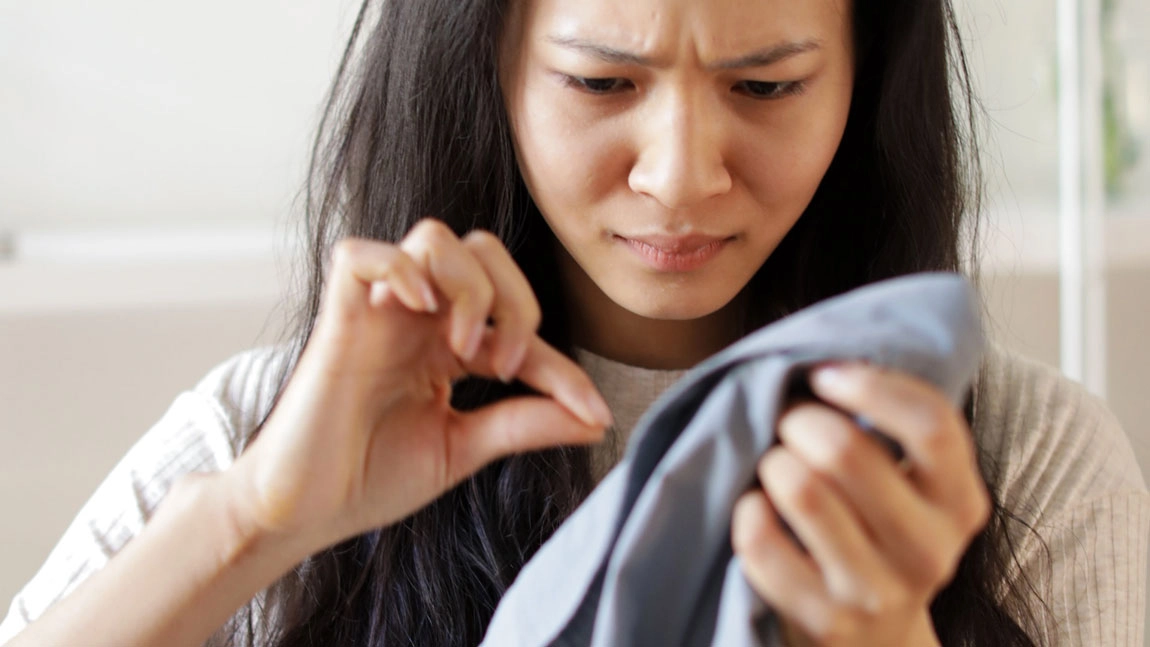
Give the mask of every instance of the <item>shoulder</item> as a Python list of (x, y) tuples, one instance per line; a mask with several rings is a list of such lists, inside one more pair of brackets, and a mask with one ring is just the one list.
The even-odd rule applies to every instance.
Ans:
[(1032, 524), (1055, 518), (1067, 509), (1110, 498), (1132, 494), (1145, 498), (1146, 485), (1126, 433), (1104, 403), (1053, 368), (993, 346), (984, 358), (976, 386), (972, 431), (979, 448), (983, 469), (994, 486), (1000, 502)]

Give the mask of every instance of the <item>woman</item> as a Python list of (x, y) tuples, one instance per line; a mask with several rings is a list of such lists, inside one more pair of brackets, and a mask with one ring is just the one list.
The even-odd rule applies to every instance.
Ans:
[[(295, 347), (247, 354), (221, 366), (153, 428), (101, 489), (13, 609), (8, 628), (48, 611), (11, 644), (194, 644), (296, 645), (474, 645), (516, 572), (615, 460), (634, 418), (680, 372), (759, 326), (804, 306), (874, 280), (924, 270), (959, 270), (963, 217), (973, 214), (965, 163), (972, 148), (950, 88), (968, 111), (972, 101), (947, 2), (611, 0), (395, 0), (362, 10), (325, 118), (326, 145), (317, 146), (310, 228), (312, 274)], [(935, 390), (907, 376), (853, 365), (817, 371), (811, 386), (831, 406), (868, 417), (908, 449), (908, 474), (831, 407), (808, 405), (790, 410), (779, 423), (780, 447), (760, 459), (763, 486), (744, 495), (732, 519), (732, 539), (748, 580), (778, 614), (792, 645), (932, 645), (1136, 644), (1139, 640), (1148, 494), (1119, 429), (1101, 406), (1049, 372), (993, 351), (965, 411), (954, 411)], [(798, 552), (777, 519), (791, 526), (811, 553)], [(1115, 510), (1137, 513), (1138, 523), (1118, 522)]]

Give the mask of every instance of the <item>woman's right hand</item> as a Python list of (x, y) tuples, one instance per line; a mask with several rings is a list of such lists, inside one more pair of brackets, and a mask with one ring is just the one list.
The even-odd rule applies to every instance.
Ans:
[[(605, 402), (580, 367), (536, 336), (541, 312), (530, 286), (500, 241), (489, 232), (475, 231), (460, 239), (442, 222), (426, 219), (415, 226), (399, 245), (369, 240), (344, 240), (335, 247), (315, 328), (280, 400), (255, 441), (230, 470), (236, 496), (235, 513), (244, 530), (259, 533), (305, 533), (320, 547), (404, 519), (492, 460), (513, 453), (567, 444), (598, 442), (611, 418)], [(521, 380), (544, 395), (511, 398), (465, 414), (451, 408), (452, 382), (468, 374)]]

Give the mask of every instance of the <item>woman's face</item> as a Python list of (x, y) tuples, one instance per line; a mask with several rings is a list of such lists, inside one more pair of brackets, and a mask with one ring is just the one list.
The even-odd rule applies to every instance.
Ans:
[(714, 313), (733, 300), (804, 211), (836, 152), (847, 120), (853, 79), (853, 53), (850, 4), (845, 0), (513, 0), (502, 49), (501, 77), (521, 170), (534, 200), (565, 250), (564, 276), (576, 292), (598, 291), (629, 312), (653, 319), (695, 319)]

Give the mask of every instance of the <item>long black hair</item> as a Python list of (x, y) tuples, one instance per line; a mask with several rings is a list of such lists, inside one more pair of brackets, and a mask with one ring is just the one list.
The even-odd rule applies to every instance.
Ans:
[[(308, 338), (318, 312), (328, 252), (334, 240), (349, 235), (398, 242), (419, 219), (433, 214), (461, 235), (474, 228), (488, 229), (501, 238), (536, 289), (544, 315), (540, 336), (564, 352), (573, 353), (563, 303), (549, 285), (557, 272), (551, 235), (519, 176), (498, 76), (498, 49), (509, 0), (366, 0), (355, 24), (316, 140), (308, 188), (309, 275), (294, 340), (297, 356)], [(970, 271), (975, 266), (964, 250), (978, 213), (978, 171), (973, 95), (952, 8), (947, 0), (880, 0), (852, 3), (858, 63), (851, 109), (841, 145), (809, 207), (749, 284), (748, 331), (819, 300), (879, 279), (926, 270)], [(583, 499), (593, 486), (586, 449), (564, 448), (516, 456), (495, 463), (402, 522), (347, 540), (306, 560), (267, 591), (261, 608), (239, 615), (216, 639), (237, 642), (258, 623), (269, 644), (285, 647), (308, 645), (458, 647), (478, 645), (495, 606), (524, 563)], [(1023, 587), (1005, 587), (1014, 557), (1008, 529), (1015, 519), (996, 502), (991, 522), (969, 547), (951, 584), (938, 595), (930, 610), (943, 645), (1034, 645), (1038, 601)], [(514, 393), (515, 386), (470, 379), (455, 388), (453, 405), (470, 410)], [(998, 475), (983, 475), (991, 486)]]

